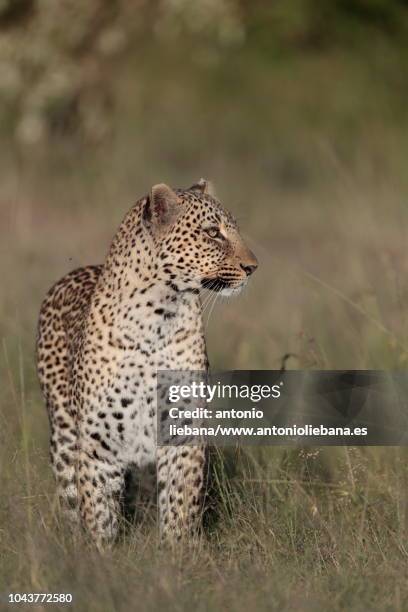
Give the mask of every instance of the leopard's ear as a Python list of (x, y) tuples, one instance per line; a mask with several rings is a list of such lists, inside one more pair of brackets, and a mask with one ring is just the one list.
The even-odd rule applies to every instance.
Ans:
[(203, 178), (201, 178), (198, 182), (189, 187), (189, 190), (197, 191), (201, 191), (204, 194), (210, 194), (210, 182)]
[(181, 210), (181, 200), (173, 190), (167, 185), (162, 183), (153, 186), (146, 201), (144, 211), (144, 219), (148, 224), (157, 229), (164, 229), (174, 223)]

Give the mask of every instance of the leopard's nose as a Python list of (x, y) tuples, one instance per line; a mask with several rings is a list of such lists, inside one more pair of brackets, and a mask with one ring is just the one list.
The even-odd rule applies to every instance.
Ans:
[(246, 275), (249, 276), (256, 270), (258, 266), (258, 262), (255, 260), (253, 262), (244, 264), (242, 263), (240, 264), (241, 268), (245, 271)]

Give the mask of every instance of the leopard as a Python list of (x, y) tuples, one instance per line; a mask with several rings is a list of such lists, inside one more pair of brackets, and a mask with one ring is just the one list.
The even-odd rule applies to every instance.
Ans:
[(51, 287), (40, 308), (36, 347), (38, 375), (48, 414), (50, 430), (50, 456), (59, 502), (70, 524), (78, 526), (101, 551), (110, 548), (118, 538), (126, 480), (128, 472), (153, 474), (156, 490), (160, 539), (176, 543), (201, 530), (208, 466), (207, 445), (158, 445), (157, 440), (157, 375), (160, 370), (208, 371), (209, 366), (203, 320), (203, 290), (227, 296), (241, 292), (258, 265), (257, 258), (247, 245), (233, 216), (212, 193), (207, 180), (201, 179), (186, 189), (174, 189), (163, 183), (156, 184), (130, 208), (115, 234), (103, 264), (85, 266), (70, 272)]

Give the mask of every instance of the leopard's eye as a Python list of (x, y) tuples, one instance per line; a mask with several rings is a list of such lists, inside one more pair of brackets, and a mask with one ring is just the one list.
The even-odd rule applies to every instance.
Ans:
[(214, 226), (213, 227), (207, 228), (205, 230), (207, 234), (210, 238), (216, 239), (218, 238), (219, 239), (223, 238), (223, 237), (218, 228), (219, 227)]

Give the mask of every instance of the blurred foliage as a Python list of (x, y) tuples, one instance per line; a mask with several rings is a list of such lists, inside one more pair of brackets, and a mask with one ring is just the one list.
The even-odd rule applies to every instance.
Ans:
[(95, 138), (104, 137), (108, 126), (109, 109), (112, 102), (109, 81), (109, 60), (121, 51), (126, 41), (126, 32), (121, 26), (121, 20), (126, 22), (126, 11), (115, 2), (92, 0), (85, 2), (66, 0), (57, 3), (52, 0), (4, 0), (0, 5), (0, 96), (4, 118), (13, 126), (16, 137), (24, 142), (37, 142), (54, 132), (69, 132), (78, 128)]
[[(55, 136), (74, 136), (90, 142), (104, 141), (114, 130), (122, 90), (117, 79), (138, 84), (149, 78), (148, 69), (166, 79), (166, 68), (180, 74), (189, 66), (191, 87), (199, 86), (190, 75), (195, 72), (202, 78), (200, 90), (216, 96), (220, 104), (237, 82), (250, 90), (259, 71), (287, 69), (287, 63), (335, 53), (352, 54), (352, 63), (363, 63), (368, 73), (374, 59), (384, 68), (385, 78), (384, 85), (406, 90), (400, 71), (408, 50), (408, 3), (404, 0), (289, 0), (281, 2), (230, 0), (94, 0), (0, 0), (0, 123), (4, 131), (23, 144), (43, 142)], [(145, 103), (136, 87), (129, 94), (133, 104)], [(204, 80), (210, 78), (207, 90)]]

